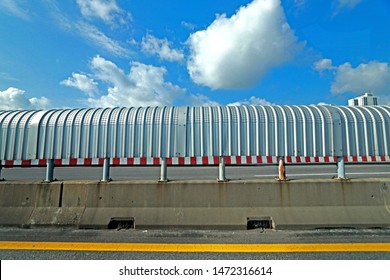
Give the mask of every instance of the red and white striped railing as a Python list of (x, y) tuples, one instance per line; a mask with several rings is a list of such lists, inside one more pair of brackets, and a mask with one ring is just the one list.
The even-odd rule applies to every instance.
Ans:
[[(226, 165), (239, 165), (262, 164), (277, 164), (279, 157), (275, 156), (225, 156), (225, 161)], [(167, 158), (167, 165), (172, 166), (201, 165), (219, 165), (219, 156), (204, 156), (202, 157), (173, 157)], [(161, 165), (161, 158), (138, 157), (140, 158), (110, 158), (110, 165), (115, 166), (131, 166), (135, 165), (148, 166), (154, 166)], [(73, 158), (71, 159), (54, 159), (54, 166), (102, 166), (105, 158), (87, 158), (81, 159)], [(293, 156), (286, 156), (284, 161), (288, 164), (311, 163), (337, 163), (337, 157), (333, 156), (315, 157)], [(32, 160), (5, 160), (1, 161), (2, 166), (6, 168), (17, 167), (23, 167), (46, 166), (47, 160), (43, 159), (39, 160), (34, 159)], [(353, 163), (390, 162), (390, 156), (345, 156), (343, 160), (347, 163)]]

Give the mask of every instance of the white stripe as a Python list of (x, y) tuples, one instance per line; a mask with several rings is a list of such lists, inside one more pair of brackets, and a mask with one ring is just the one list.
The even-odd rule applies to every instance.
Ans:
[(252, 159), (252, 163), (257, 163), (257, 157), (256, 156), (252, 156), (251, 159)]
[(153, 165), (154, 163), (154, 159), (150, 157), (146, 158), (146, 164), (149, 165)]

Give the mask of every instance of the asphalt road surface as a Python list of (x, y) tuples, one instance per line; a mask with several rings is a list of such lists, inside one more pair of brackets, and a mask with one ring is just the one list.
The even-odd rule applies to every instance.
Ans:
[[(286, 165), (286, 174), (289, 179), (309, 179), (314, 178), (318, 179), (325, 178), (331, 178), (337, 176), (337, 170), (336, 165)], [(278, 167), (273, 165), (264, 165), (260, 166), (226, 166), (226, 177), (233, 180), (244, 179), (268, 179), (276, 177), (278, 173)], [(181, 180), (186, 179), (190, 180), (199, 179), (216, 179), (218, 176), (218, 166), (191, 166), (181, 167), (173, 166), (168, 168), (168, 180)], [(160, 169), (158, 166), (133, 166), (131, 167), (111, 167), (110, 176), (113, 180), (126, 180), (159, 179)], [(351, 179), (360, 178), (390, 178), (390, 164), (352, 164), (346, 165), (346, 176)], [(56, 167), (54, 173), (54, 177), (59, 180), (101, 180), (102, 172), (102, 167)], [(45, 177), (46, 168), (3, 168), (1, 172), (1, 178), (8, 180), (43, 180)]]
[(68, 260), (72, 259), (81, 260), (153, 260), (160, 259), (171, 260), (175, 259), (186, 260), (234, 259), (247, 260), (336, 260), (342, 259), (355, 260), (390, 260), (390, 229), (331, 229), (283, 231), (269, 230), (244, 230), (230, 231), (208, 230), (175, 230), (171, 229), (159, 230), (82, 230), (70, 228), (0, 228), (0, 259), (4, 260), (59, 259)]

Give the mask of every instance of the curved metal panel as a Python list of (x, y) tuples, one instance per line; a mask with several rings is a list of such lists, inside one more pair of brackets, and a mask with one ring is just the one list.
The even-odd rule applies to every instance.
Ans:
[(233, 106), (231, 107), (160, 107), (96, 109), (75, 109), (40, 111), (0, 111), (0, 160), (96, 158), (173, 157), (253, 156), (287, 156), (302, 157), (357, 156), (388, 156), (390, 152), (390, 107), (386, 106), (349, 107), (343, 106)]

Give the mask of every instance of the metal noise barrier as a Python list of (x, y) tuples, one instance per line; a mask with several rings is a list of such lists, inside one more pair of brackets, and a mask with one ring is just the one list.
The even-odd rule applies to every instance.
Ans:
[[(224, 181), (224, 165), (257, 164), (277, 164), (282, 156), (286, 164), (303, 163), (336, 163), (342, 176), (344, 163), (361, 162), (390, 162), (390, 106), (361, 106), (357, 107), (337, 106), (244, 106), (182, 107), (157, 107), (77, 109), (31, 111), (0, 111), (0, 166), (7, 168), (17, 166), (47, 166), (46, 180), (51, 182), (53, 175), (53, 168), (59, 166), (104, 166), (103, 181), (109, 181), (109, 167), (119, 165), (160, 165), (164, 167), (177, 165), (220, 165), (218, 180)], [(162, 169), (160, 180), (165, 181), (167, 171)]]

